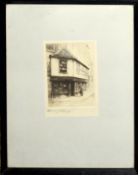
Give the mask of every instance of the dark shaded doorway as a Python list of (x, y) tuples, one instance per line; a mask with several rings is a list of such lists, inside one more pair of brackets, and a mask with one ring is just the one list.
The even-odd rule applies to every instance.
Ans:
[(72, 80), (71, 85), (71, 96), (74, 96), (75, 95), (74, 88), (74, 82)]

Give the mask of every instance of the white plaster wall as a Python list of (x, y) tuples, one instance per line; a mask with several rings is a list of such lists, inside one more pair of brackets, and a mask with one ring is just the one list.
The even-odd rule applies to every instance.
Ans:
[(55, 58), (51, 58), (51, 75), (54, 76), (59, 76), (59, 60)]
[(68, 60), (67, 63), (67, 71), (69, 76), (74, 76), (74, 61), (72, 60)]
[(51, 75), (54, 76), (64, 77), (68, 76), (71, 77), (75, 77), (79, 78), (88, 79), (88, 77), (84, 75), (81, 74), (81, 70), (79, 74), (77, 71), (77, 62), (73, 60), (67, 60), (67, 73), (63, 73), (59, 72), (59, 59), (55, 58), (51, 58)]
[(60, 76), (58, 77), (62, 76), (60, 77), (73, 76), (74, 74), (74, 64), (72, 60), (68, 60), (67, 63), (67, 73), (63, 73), (59, 72), (59, 59), (55, 58), (52, 58), (51, 61), (51, 75), (54, 76)]
[(74, 76), (79, 78), (88, 79), (88, 76), (82, 75), (81, 73), (81, 69), (78, 74), (77, 69), (77, 62), (74, 62)]

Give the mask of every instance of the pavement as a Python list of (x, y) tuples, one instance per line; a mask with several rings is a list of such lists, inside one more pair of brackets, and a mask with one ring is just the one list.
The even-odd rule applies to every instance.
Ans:
[(70, 97), (66, 96), (62, 96), (54, 98), (49, 101), (49, 106), (51, 107), (66, 106), (88, 106), (94, 104), (94, 97), (92, 93), (86, 92), (85, 92), (82, 97), (81, 95), (75, 96), (68, 96)]

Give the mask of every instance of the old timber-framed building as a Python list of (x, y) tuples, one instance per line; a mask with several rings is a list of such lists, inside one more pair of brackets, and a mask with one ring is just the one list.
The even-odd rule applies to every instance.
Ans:
[(89, 70), (88, 66), (83, 63), (77, 58), (76, 58), (66, 49), (62, 49), (56, 53), (48, 55), (50, 60), (48, 66), (49, 66), (48, 71), (49, 69), (49, 97), (53, 97), (52, 98), (63, 95), (70, 96), (74, 96), (79, 94), (83, 95), (83, 93), (87, 88), (88, 83), (89, 79)]

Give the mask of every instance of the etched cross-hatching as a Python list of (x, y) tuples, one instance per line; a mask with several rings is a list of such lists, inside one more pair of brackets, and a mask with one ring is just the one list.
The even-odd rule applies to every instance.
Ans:
[(73, 107), (81, 107), (92, 106), (96, 105), (97, 96), (96, 93), (97, 89), (96, 84), (97, 80), (96, 73), (96, 58), (95, 54), (96, 54), (95, 48), (96, 50), (95, 42), (67, 42), (64, 41), (60, 42), (51, 42), (45, 43), (45, 47), (46, 71), (47, 89), (48, 107), (68, 107), (66, 106)]

